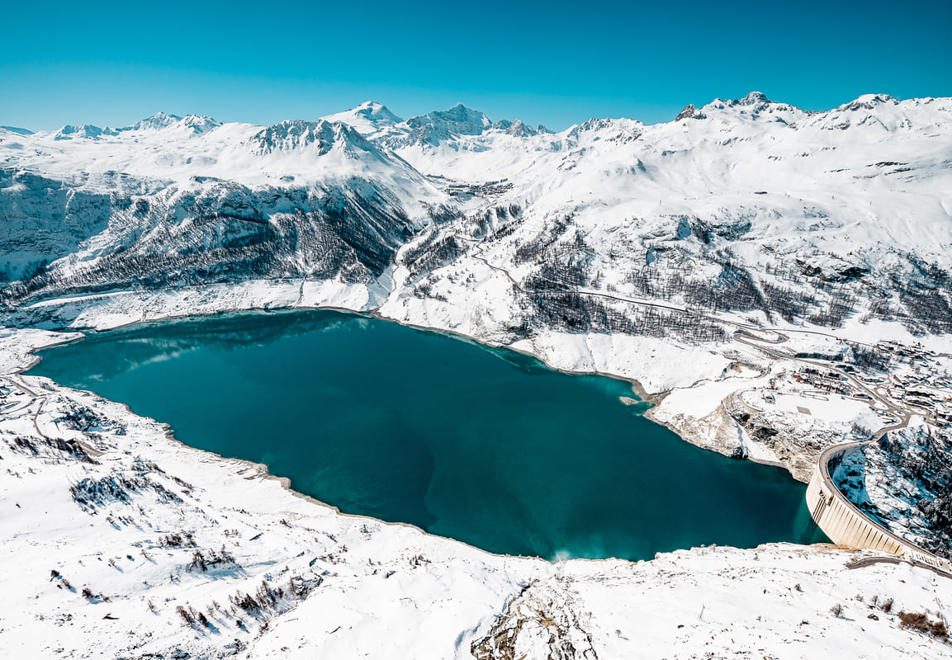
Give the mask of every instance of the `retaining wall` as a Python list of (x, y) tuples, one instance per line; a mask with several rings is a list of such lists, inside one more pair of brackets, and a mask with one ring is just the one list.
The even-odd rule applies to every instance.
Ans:
[(886, 552), (911, 561), (926, 564), (947, 572), (952, 572), (952, 563), (925, 550), (901, 538), (871, 519), (846, 498), (835, 486), (829, 473), (829, 464), (831, 460), (837, 461), (850, 452), (859, 450), (866, 442), (858, 442), (831, 447), (822, 453), (807, 489), (806, 499), (812, 518), (824, 533), (836, 544), (848, 547), (862, 549), (866, 548)]

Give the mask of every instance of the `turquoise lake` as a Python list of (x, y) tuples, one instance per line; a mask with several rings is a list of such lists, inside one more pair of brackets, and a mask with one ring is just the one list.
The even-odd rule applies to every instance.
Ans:
[(91, 334), (84, 340), (42, 351), (42, 361), (30, 372), (128, 404), (133, 411), (170, 424), (176, 438), (191, 446), (268, 465), (271, 473), (290, 478), (293, 488), (346, 511), (409, 524), (495, 552), (544, 556), (651, 558), (657, 552), (710, 544), (750, 547), (775, 540), (808, 543), (827, 540), (811, 521), (804, 500), (805, 487), (780, 469), (731, 459), (695, 447), (642, 416), (646, 405), (625, 406), (618, 396), (632, 396), (629, 384), (603, 377), (568, 375), (550, 370), (533, 358), (379, 320), (329, 311), (293, 311), (194, 318)]

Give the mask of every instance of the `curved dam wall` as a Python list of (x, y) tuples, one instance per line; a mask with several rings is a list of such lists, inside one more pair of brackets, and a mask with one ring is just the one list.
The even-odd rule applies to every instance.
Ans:
[(812, 518), (834, 543), (851, 548), (879, 550), (913, 562), (925, 564), (946, 572), (952, 572), (952, 563), (929, 552), (901, 538), (867, 516), (852, 503), (835, 487), (829, 472), (830, 460), (837, 462), (850, 452), (859, 450), (865, 441), (832, 447), (822, 453), (806, 492), (806, 499)]

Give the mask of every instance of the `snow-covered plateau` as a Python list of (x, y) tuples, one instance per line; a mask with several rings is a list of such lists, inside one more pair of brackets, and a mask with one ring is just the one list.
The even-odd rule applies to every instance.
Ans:
[(457, 334), (536, 355), (555, 369), (617, 375), (655, 405), (648, 414), (690, 442), (728, 455), (781, 465), (806, 482), (823, 448), (897, 428), (872, 446), (846, 488), (894, 531), (949, 557), (948, 497), (921, 508), (915, 502), (948, 483), (952, 378), (952, 98), (898, 100), (872, 94), (827, 112), (807, 112), (756, 94), (684, 109), (673, 122), (650, 125), (627, 119), (594, 119), (560, 132), (487, 117), (462, 105), (404, 120), (374, 101), (323, 119), (260, 126), (161, 113), (122, 129), (70, 125), (47, 133), (0, 127), (0, 529), (7, 601), (0, 611), (0, 650), (5, 657), (555, 657), (952, 657), (946, 630), (952, 582), (936, 572), (833, 546), (686, 549), (642, 563), (500, 557), (405, 526), (344, 515), (292, 492), (263, 468), (181, 446), (162, 425), (99, 397), (22, 373), (36, 348), (63, 340), (82, 327), (103, 329), (163, 317), (259, 308), (336, 307)]

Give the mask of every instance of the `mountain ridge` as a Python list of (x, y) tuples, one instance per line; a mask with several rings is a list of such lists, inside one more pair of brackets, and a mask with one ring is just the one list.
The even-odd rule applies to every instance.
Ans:
[[(373, 121), (362, 128), (332, 119), (284, 121), (268, 127), (159, 113), (119, 132), (83, 138), (46, 133), (0, 137), (0, 167), (5, 172), (0, 207), (16, 230), (0, 246), (8, 262), (6, 298), (91, 285), (101, 261), (130, 259), (139, 225), (176, 232), (205, 247), (215, 269), (188, 273), (186, 281), (240, 277), (243, 265), (228, 263), (230, 251), (268, 255), (268, 267), (254, 266), (256, 276), (309, 276), (315, 245), (282, 243), (270, 229), (248, 233), (248, 221), (297, 236), (315, 222), (343, 241), (350, 233), (363, 238), (345, 249), (348, 272), (374, 278), (393, 267), (405, 277), (406, 296), (420, 295), (455, 271), (473, 272), (476, 245), (525, 285), (541, 276), (638, 297), (655, 297), (727, 311), (838, 324), (851, 317), (901, 319), (918, 332), (945, 332), (952, 308), (943, 284), (950, 273), (952, 187), (952, 99), (897, 100), (873, 93), (825, 112), (806, 112), (753, 91), (742, 99), (713, 101), (659, 125), (627, 119), (592, 119), (556, 133), (534, 130), (517, 121), (498, 120), (462, 105), (402, 120), (378, 102), (361, 103), (352, 115)], [(49, 241), (27, 246), (31, 218), (48, 232)], [(228, 248), (196, 227), (213, 216)], [(74, 227), (66, 243), (52, 236), (58, 222)], [(590, 316), (580, 327), (613, 327)], [(95, 134), (91, 127), (76, 127), (68, 135)], [(364, 233), (363, 222), (387, 228)], [(115, 272), (135, 273), (132, 261)], [(418, 244), (433, 252), (421, 261)], [(837, 308), (841, 294), (855, 302)], [(519, 320), (540, 311), (518, 311)], [(830, 291), (831, 282), (850, 293)]]
[[(760, 91), (752, 91), (741, 99), (715, 99), (701, 106), (687, 104), (673, 119), (688, 108), (702, 109), (707, 106), (741, 107), (761, 104), (781, 106), (810, 115), (865, 108), (870, 109), (876, 105), (899, 105), (911, 102), (926, 103), (946, 99), (950, 97), (912, 97), (900, 100), (884, 93), (867, 93), (827, 110), (804, 110), (793, 104), (771, 101)], [(364, 127), (358, 125), (362, 117), (367, 127), (378, 129), (382, 126), (397, 124), (413, 120), (423, 121), (425, 117), (451, 114), (461, 108), (478, 116), (486, 114), (469, 108), (460, 102), (445, 110), (435, 110), (405, 119), (396, 115), (385, 105), (375, 100), (367, 100), (347, 110), (322, 116), (317, 119), (349, 123), (359, 130)], [(212, 122), (217, 126), (221, 123), (206, 115), (189, 114), (184, 116), (159, 111), (124, 127), (112, 128), (90, 124), (80, 125), (99, 128), (105, 131), (125, 131), (146, 128), (162, 128), (190, 118)], [(0, 128), (15, 132), (28, 131), (23, 134), (53, 133), (64, 128), (49, 130), (34, 130), (9, 126), (0, 126)], [(489, 124), (505, 124), (518, 123), (529, 126), (520, 120), (503, 119)], [(562, 130), (568, 130), (584, 122), (578, 122)], [(666, 123), (670, 120), (644, 124), (653, 125)], [(543, 129), (547, 132), (554, 132), (540, 125), (535, 130)], [(306, 121), (317, 121), (314, 119), (300, 118)], [(604, 117), (593, 117), (590, 119), (607, 119)], [(621, 117), (637, 121), (635, 117)]]

